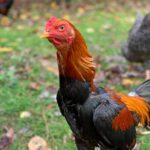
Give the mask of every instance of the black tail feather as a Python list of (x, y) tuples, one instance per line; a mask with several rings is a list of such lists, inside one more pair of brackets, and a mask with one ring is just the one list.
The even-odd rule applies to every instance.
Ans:
[(130, 96), (135, 95), (145, 98), (150, 105), (150, 79), (148, 80), (147, 80), (141, 84), (136, 88), (135, 87), (134, 91), (130, 92), (129, 95), (132, 95)]

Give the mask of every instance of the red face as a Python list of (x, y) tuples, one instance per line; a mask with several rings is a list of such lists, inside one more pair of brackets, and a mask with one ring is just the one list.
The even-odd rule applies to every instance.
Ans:
[(47, 21), (45, 28), (45, 32), (42, 37), (49, 38), (47, 39), (57, 47), (63, 47), (61, 46), (65, 47), (71, 45), (72, 41), (73, 42), (75, 35), (74, 29), (73, 28), (67, 21), (63, 19), (60, 19), (53, 17)]

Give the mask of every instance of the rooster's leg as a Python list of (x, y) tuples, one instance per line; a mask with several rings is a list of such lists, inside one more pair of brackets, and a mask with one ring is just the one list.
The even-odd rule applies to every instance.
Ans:
[(77, 150), (95, 150), (95, 144), (91, 143), (88, 141), (83, 141), (82, 139), (76, 138), (75, 137), (76, 147), (77, 145)]
[(150, 79), (150, 69), (149, 69), (145, 71), (146, 80)]

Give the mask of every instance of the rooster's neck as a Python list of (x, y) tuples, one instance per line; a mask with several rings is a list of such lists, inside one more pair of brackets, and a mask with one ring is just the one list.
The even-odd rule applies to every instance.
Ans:
[(95, 65), (93, 61), (93, 59), (89, 52), (85, 42), (83, 38), (80, 33), (76, 30), (75, 29), (76, 36), (73, 42), (69, 47), (67, 50), (67, 47), (64, 51), (64, 49), (59, 49), (57, 52), (57, 58), (58, 62), (59, 74), (65, 77), (68, 77), (77, 80), (86, 81), (90, 81), (91, 83), (91, 87), (94, 92), (93, 78), (94, 80), (95, 72)]

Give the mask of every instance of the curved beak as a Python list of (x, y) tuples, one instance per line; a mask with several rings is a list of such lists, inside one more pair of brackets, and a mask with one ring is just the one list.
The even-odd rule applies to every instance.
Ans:
[(40, 37), (42, 38), (46, 38), (50, 37), (49, 33), (48, 32), (44, 32)]

